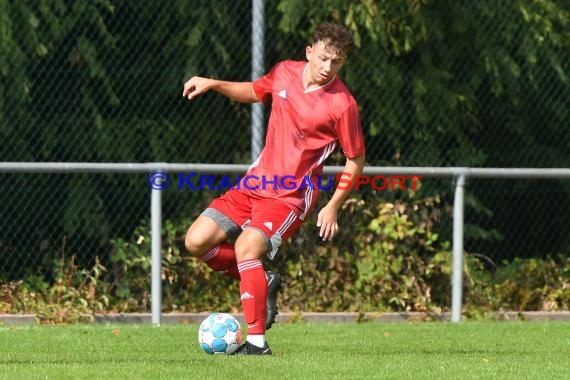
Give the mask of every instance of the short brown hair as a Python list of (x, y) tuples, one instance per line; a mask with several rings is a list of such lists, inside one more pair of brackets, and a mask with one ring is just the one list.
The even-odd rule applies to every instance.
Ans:
[(313, 44), (314, 44), (320, 41), (324, 42), (327, 46), (331, 46), (336, 52), (338, 54), (346, 57), (354, 45), (354, 40), (349, 30), (340, 25), (328, 22), (323, 22), (316, 27), (313, 33)]

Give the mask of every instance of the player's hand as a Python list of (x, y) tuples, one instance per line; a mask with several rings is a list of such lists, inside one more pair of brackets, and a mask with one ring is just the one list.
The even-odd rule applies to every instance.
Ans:
[(194, 76), (184, 84), (183, 93), (183, 97), (187, 97), (190, 100), (197, 96), (206, 92), (209, 90), (211, 80), (207, 78), (200, 77)]
[(323, 241), (331, 240), (338, 233), (339, 227), (337, 221), (337, 209), (333, 206), (329, 204), (322, 208), (318, 215), (317, 225), (320, 229), (319, 234)]

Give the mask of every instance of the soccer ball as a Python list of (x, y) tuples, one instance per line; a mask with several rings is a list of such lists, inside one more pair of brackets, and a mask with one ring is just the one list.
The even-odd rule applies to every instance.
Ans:
[(198, 338), (201, 347), (207, 354), (233, 354), (241, 344), (243, 335), (242, 329), (238, 320), (230, 314), (224, 313), (213, 313), (203, 320), (200, 326)]

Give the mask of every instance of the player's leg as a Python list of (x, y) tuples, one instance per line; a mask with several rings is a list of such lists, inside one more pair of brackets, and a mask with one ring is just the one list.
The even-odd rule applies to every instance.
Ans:
[(218, 223), (208, 216), (200, 215), (189, 228), (185, 237), (185, 247), (192, 256), (197, 257), (202, 257), (207, 252), (217, 245), (227, 240), (229, 236), (225, 230), (221, 228)]
[[(252, 200), (252, 220), (238, 239), (235, 246), (239, 272), (240, 272), (240, 290), (242, 307), (248, 327), (248, 336), (246, 346), (242, 348), (238, 354), (246, 351), (250, 354), (267, 354), (266, 351), (270, 351), (265, 341), (265, 334), (269, 299), (268, 294), (268, 285), (265, 271), (260, 259), (266, 254), (273, 259), (282, 240), (287, 238), (300, 226), (299, 211), (291, 209), (289, 205), (273, 200)], [(271, 316), (274, 320), (276, 313), (275, 298), (276, 294), (273, 294), (273, 309), (275, 313)]]
[(242, 231), (241, 226), (249, 218), (250, 210), (247, 199), (244, 201), (241, 196), (230, 191), (213, 201), (210, 205), (196, 220), (189, 229), (186, 235), (185, 244), (188, 251), (194, 256), (199, 258), (212, 269), (233, 278), (239, 279), (234, 247), (226, 241), (230, 237), (236, 236)]
[(251, 210), (251, 203), (249, 197), (236, 190), (229, 190), (221, 196), (215, 199), (189, 229), (186, 238), (186, 247), (191, 254), (198, 257), (214, 270), (221, 272), (229, 277), (239, 279), (239, 275), (234, 247), (227, 242), (228, 238), (235, 237), (241, 232), (244, 225), (250, 220)]
[(260, 231), (254, 228), (247, 227), (237, 239), (235, 246), (236, 256), (240, 278), (240, 298), (245, 321), (247, 324), (247, 341), (243, 346), (239, 348), (237, 354), (271, 354), (269, 347), (265, 341), (265, 326), (266, 312), (265, 308), (268, 288), (264, 268), (261, 259), (267, 252), (267, 246), (268, 238)]
[(229, 238), (228, 231), (222, 227), (213, 219), (207, 215), (208, 208), (203, 214), (199, 216), (191, 226), (186, 234), (185, 243), (186, 248), (191, 255), (198, 258), (209, 266), (213, 270), (223, 273), (228, 276), (234, 278), (239, 279), (239, 274), (237, 271), (237, 264), (235, 258), (235, 252), (233, 246), (225, 241)]
[[(313, 210), (319, 193), (314, 193), (311, 198), (311, 201), (307, 212), (301, 213), (297, 210), (284, 209), (281, 220), (276, 219), (274, 223), (262, 223), (259, 228), (268, 228), (265, 232), (269, 238), (268, 245), (268, 250), (267, 257), (271, 260), (273, 260), (281, 244), (292, 236), (300, 227)], [(277, 296), (281, 288), (281, 274), (270, 271), (266, 271), (268, 287), (266, 307), (266, 330), (271, 328), (278, 314)], [(270, 206), (262, 205), (263, 209)]]

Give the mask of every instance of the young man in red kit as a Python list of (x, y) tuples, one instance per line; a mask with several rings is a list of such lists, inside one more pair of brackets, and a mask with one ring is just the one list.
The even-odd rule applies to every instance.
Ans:
[[(346, 157), (345, 173), (351, 174), (352, 179), (361, 174), (364, 165), (365, 147), (357, 103), (337, 74), (346, 62), (347, 54), (354, 44), (350, 31), (336, 24), (322, 23), (314, 30), (312, 45), (305, 48), (307, 61), (284, 61), (277, 64), (268, 74), (253, 82), (229, 82), (195, 76), (184, 84), (183, 96), (191, 100), (211, 89), (239, 102), (250, 103), (272, 99), (272, 107), (268, 126), (265, 146), (259, 157), (247, 171), (247, 180), (213, 201), (191, 226), (186, 234), (185, 245), (189, 252), (203, 261), (211, 268), (239, 280), (241, 304), (247, 326), (247, 341), (235, 353), (251, 355), (267, 355), (272, 353), (265, 339), (265, 331), (271, 327), (277, 313), (276, 297), (280, 281), (279, 274), (264, 271), (261, 259), (265, 255), (273, 260), (280, 245), (296, 231), (311, 213), (318, 195), (317, 181), (322, 172), (324, 162), (339, 143)], [(320, 237), (325, 241), (333, 238), (338, 231), (337, 216), (338, 210), (350, 191), (344, 186), (335, 190), (329, 201), (318, 213), (317, 225)], [(232, 237), (237, 238), (233, 246), (226, 241)]]

